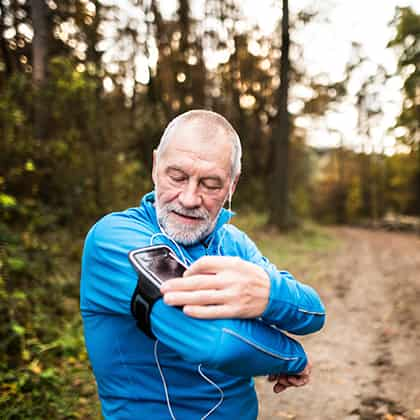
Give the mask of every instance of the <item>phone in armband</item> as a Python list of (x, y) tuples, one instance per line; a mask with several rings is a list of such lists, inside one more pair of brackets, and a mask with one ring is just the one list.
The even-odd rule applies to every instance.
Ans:
[(128, 253), (129, 260), (134, 267), (138, 274), (138, 279), (137, 286), (133, 294), (131, 301), (131, 311), (137, 322), (138, 327), (150, 337), (154, 338), (151, 328), (150, 319), (151, 311), (154, 304), (162, 295), (160, 291), (160, 286), (166, 281), (173, 278), (181, 277), (187, 268), (177, 257), (171, 248), (165, 245), (158, 245), (137, 249)]
[(181, 277), (187, 268), (178, 258), (172, 250), (172, 249), (165, 245), (157, 245), (134, 250), (129, 253), (129, 258), (139, 275), (144, 277), (158, 288), (166, 281), (172, 278)]

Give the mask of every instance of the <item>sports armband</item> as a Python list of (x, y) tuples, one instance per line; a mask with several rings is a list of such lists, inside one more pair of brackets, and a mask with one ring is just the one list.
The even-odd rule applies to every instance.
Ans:
[(132, 297), (131, 304), (131, 310), (132, 314), (137, 321), (137, 327), (154, 340), (155, 338), (151, 330), (150, 317), (152, 308), (154, 304), (162, 295), (158, 287), (145, 276), (139, 274), (137, 285)]
[(138, 273), (138, 282), (131, 301), (131, 312), (136, 319), (138, 327), (150, 337), (154, 339), (150, 323), (150, 316), (153, 305), (162, 295), (160, 291), (160, 287), (163, 282), (172, 278), (181, 277), (186, 269), (186, 266), (179, 260), (171, 249), (165, 245), (157, 245), (134, 250), (129, 253), (129, 259)]

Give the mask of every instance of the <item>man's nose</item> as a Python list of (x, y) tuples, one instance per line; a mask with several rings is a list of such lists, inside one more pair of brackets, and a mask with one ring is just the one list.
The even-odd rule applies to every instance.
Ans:
[(188, 183), (178, 196), (178, 198), (181, 204), (182, 205), (186, 208), (196, 208), (201, 206), (202, 202), (202, 198), (198, 190), (197, 186), (192, 183)]

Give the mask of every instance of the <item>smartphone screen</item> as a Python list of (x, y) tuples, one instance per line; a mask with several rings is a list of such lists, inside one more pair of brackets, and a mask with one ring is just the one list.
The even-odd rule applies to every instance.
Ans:
[(132, 257), (139, 267), (150, 272), (161, 282), (163, 282), (176, 277), (181, 277), (186, 269), (176, 258), (168, 247), (161, 246), (149, 249), (140, 250), (132, 253)]

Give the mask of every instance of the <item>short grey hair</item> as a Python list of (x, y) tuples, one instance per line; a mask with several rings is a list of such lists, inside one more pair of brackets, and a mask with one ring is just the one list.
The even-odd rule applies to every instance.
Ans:
[(209, 125), (212, 124), (218, 128), (222, 129), (226, 133), (232, 144), (231, 165), (231, 179), (234, 180), (241, 172), (241, 167), (242, 149), (239, 136), (236, 131), (226, 118), (216, 112), (200, 109), (192, 110), (179, 115), (170, 122), (165, 129), (157, 148), (157, 158), (159, 158), (169, 142), (172, 131), (181, 123), (189, 121), (196, 121), (203, 122)]

